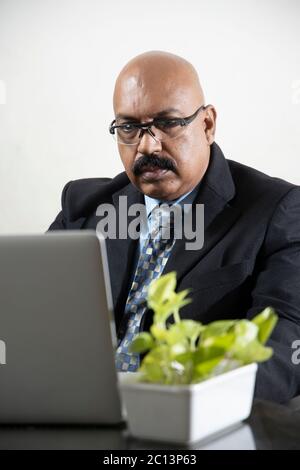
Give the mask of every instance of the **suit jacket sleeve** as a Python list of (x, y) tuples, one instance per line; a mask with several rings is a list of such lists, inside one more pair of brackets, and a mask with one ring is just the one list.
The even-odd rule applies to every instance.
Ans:
[(300, 364), (294, 364), (292, 360), (293, 350), (293, 342), (300, 339), (300, 187), (294, 187), (283, 197), (277, 206), (268, 228), (262, 250), (259, 272), (253, 294), (253, 305), (247, 316), (251, 318), (266, 306), (272, 306), (279, 316), (279, 320), (268, 342), (275, 352), (269, 361), (259, 364), (255, 394), (259, 398), (281, 402), (285, 402), (296, 395), (300, 394)]
[(66, 195), (68, 188), (72, 182), (73, 181), (69, 181), (64, 187), (62, 192), (61, 201), (62, 210), (59, 213), (53, 222), (50, 226), (47, 231), (56, 230), (63, 230), (67, 229), (66, 222)]

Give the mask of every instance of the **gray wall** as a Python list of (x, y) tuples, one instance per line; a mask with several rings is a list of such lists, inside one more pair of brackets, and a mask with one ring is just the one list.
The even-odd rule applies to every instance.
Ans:
[(113, 117), (111, 98), (115, 76), (125, 62), (135, 55), (146, 50), (162, 49), (184, 56), (194, 64), (199, 72), (206, 95), (206, 101), (215, 105), (218, 111), (217, 140), (228, 157), (270, 173), (300, 184), (299, 160), (300, 156), (299, 132), (300, 128), (300, 3), (296, 0), (204, 0), (154, 0), (150, 2), (113, 0), (0, 0), (0, 233), (44, 231), (60, 209), (60, 196), (63, 185), (69, 180), (83, 177), (112, 176), (123, 170), (117, 150), (108, 133), (108, 126)]

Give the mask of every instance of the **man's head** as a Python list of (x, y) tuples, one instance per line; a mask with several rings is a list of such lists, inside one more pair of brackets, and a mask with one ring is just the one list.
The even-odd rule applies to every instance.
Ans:
[[(152, 126), (149, 132), (143, 129), (134, 129), (135, 145), (128, 145), (119, 142), (119, 151), (126, 173), (133, 184), (142, 192), (151, 197), (166, 200), (173, 200), (188, 192), (201, 180), (208, 166), (210, 154), (210, 146), (214, 139), (216, 112), (212, 106), (202, 107), (189, 125), (171, 128), (170, 123), (164, 127), (163, 123), (157, 128)], [(181, 57), (169, 53), (151, 50), (132, 59), (121, 71), (116, 81), (113, 102), (116, 121), (116, 125), (132, 123), (146, 123), (156, 119), (184, 118), (193, 115), (204, 103), (204, 97), (197, 73), (192, 65)], [(130, 125), (127, 129), (120, 129), (125, 135), (126, 143), (126, 131), (130, 136)]]

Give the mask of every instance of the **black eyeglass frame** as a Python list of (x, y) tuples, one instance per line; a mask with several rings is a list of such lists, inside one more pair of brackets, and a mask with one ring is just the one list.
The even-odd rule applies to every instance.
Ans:
[[(113, 124), (116, 122), (115, 118), (112, 122), (109, 127), (110, 134), (115, 135), (115, 129), (121, 128), (125, 128), (126, 126), (130, 125), (137, 129), (141, 129), (142, 133), (138, 136), (140, 140), (145, 131), (147, 131), (154, 137), (156, 137), (152, 134), (151, 127), (158, 123), (161, 125), (166, 122), (175, 124), (182, 126), (186, 126), (192, 122), (197, 116), (201, 110), (206, 108), (208, 106), (202, 105), (191, 115), (183, 118), (155, 118), (151, 121), (147, 123), (142, 123), (128, 122), (123, 124), (117, 125)], [(134, 144), (126, 144), (129, 145), (136, 145)]]

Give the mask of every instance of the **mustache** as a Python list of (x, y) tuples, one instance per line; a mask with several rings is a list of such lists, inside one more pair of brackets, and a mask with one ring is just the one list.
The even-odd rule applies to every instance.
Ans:
[(175, 173), (177, 172), (174, 163), (169, 158), (165, 157), (158, 157), (157, 155), (153, 154), (144, 154), (134, 163), (132, 167), (132, 171), (135, 176), (140, 176), (143, 171), (144, 168), (149, 166), (154, 167), (161, 169), (171, 170)]

